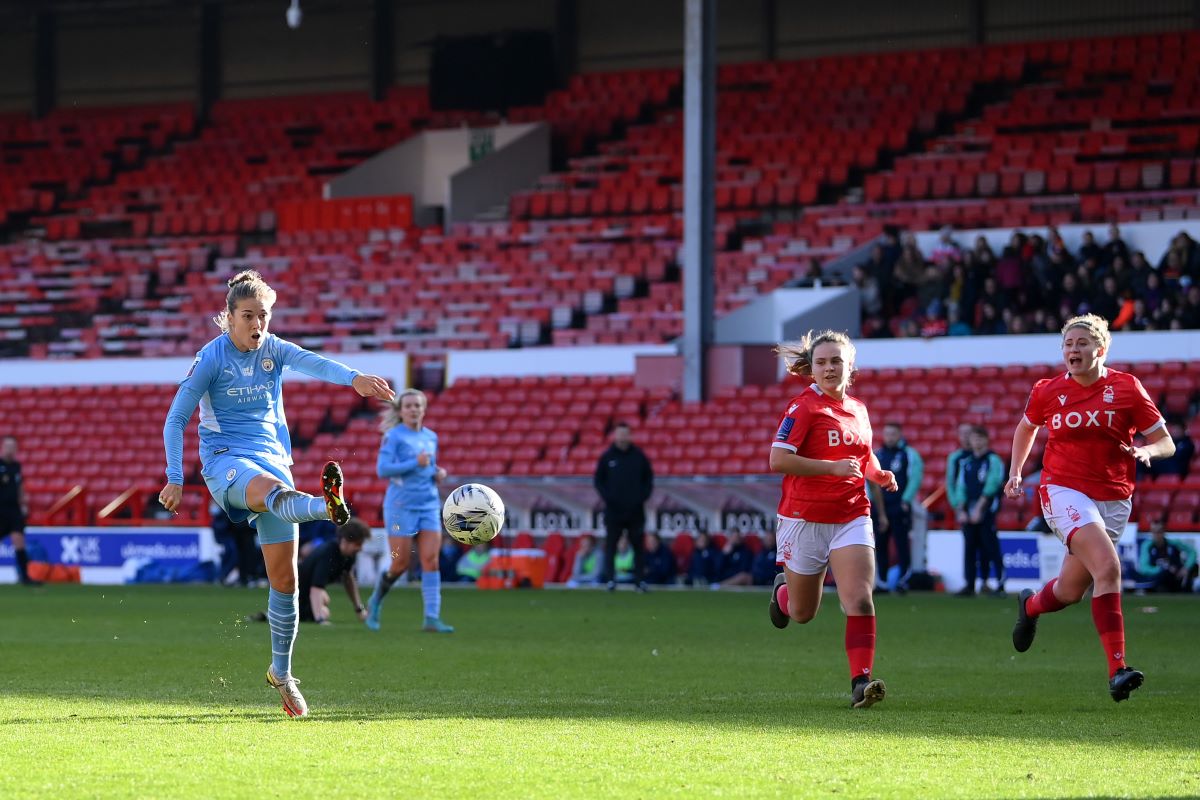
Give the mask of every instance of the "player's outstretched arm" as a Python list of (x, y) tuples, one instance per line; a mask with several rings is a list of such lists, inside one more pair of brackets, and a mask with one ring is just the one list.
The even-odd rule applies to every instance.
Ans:
[(863, 477), (861, 467), (857, 459), (849, 458), (834, 461), (809, 458), (792, 453), (782, 447), (772, 447), (769, 459), (769, 466), (771, 471), (800, 477), (826, 475), (857, 478)]
[(211, 383), (213, 375), (212, 361), (199, 353), (187, 375), (180, 384), (164, 423), (163, 435), (166, 458), (166, 470), (167, 481), (159, 495), (159, 501), (169, 512), (176, 513), (182, 501), (184, 431), (199, 402)]
[(393, 432), (389, 431), (384, 443), (381, 447), (377, 459), (377, 475), (381, 478), (402, 477), (424, 466), (420, 461), (420, 455), (402, 440), (395, 438)]
[(314, 619), (318, 624), (329, 624), (330, 611), (329, 606), (330, 602), (328, 594), (325, 588), (316, 586), (311, 586), (309, 597)]
[(885, 491), (894, 492), (898, 490), (898, 483), (893, 472), (882, 469), (877, 457), (873, 451), (869, 456), (868, 466), (865, 475), (866, 479), (871, 482), (876, 484)]
[(1021, 495), (1022, 472), (1039, 428), (1030, 424), (1024, 416), (1015, 429), (1012, 450), (1012, 459), (1010, 468), (1009, 479), (1004, 490), (1006, 495), (1011, 498), (1017, 498)]
[(1122, 450), (1131, 455), (1144, 466), (1149, 466), (1152, 460), (1171, 457), (1176, 451), (1175, 445), (1165, 426), (1161, 425), (1146, 436), (1147, 443), (1140, 447), (1132, 447), (1128, 445), (1122, 444)]
[(367, 610), (361, 600), (358, 585), (353, 570), (347, 570), (343, 576), (343, 585), (349, 599), (355, 609), (356, 615), (360, 621), (365, 620), (368, 614)]
[(392, 400), (396, 395), (386, 380), (378, 376), (362, 374), (360, 373), (353, 379), (352, 386), (362, 397), (370, 397), (383, 400)]
[(176, 514), (182, 500), (183, 486), (172, 483), (167, 483), (159, 493), (159, 502), (166, 510)]
[(394, 394), (386, 381), (377, 376), (363, 374), (339, 362), (308, 350), (294, 343), (278, 338), (278, 351), (283, 364), (311, 377), (330, 383), (353, 386), (361, 396), (383, 399), (392, 399)]

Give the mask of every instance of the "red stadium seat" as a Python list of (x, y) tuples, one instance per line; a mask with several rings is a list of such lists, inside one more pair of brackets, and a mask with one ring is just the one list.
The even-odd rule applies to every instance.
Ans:
[(690, 533), (677, 532), (671, 541), (671, 551), (675, 559), (677, 574), (687, 575), (691, 568), (691, 561), (695, 546), (694, 540)]

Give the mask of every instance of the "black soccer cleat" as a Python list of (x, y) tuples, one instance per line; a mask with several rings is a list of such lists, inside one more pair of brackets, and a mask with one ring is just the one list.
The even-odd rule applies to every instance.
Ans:
[(788, 613), (779, 606), (777, 599), (777, 592), (780, 586), (786, 584), (786, 574), (781, 572), (775, 578), (769, 604), (769, 614), (772, 624), (779, 629), (783, 629), (789, 624), (790, 620)]
[(882, 680), (872, 678), (868, 675), (862, 675), (855, 678), (852, 684), (852, 699), (851, 708), (867, 708), (883, 700), (886, 695), (886, 686)]
[(1032, 590), (1026, 589), (1021, 591), (1018, 597), (1018, 617), (1013, 629), (1012, 637), (1014, 648), (1019, 652), (1025, 652), (1030, 648), (1035, 637), (1037, 626), (1037, 618), (1029, 616), (1026, 609), (1026, 601), (1035, 594)]
[(1133, 691), (1140, 687), (1144, 681), (1144, 673), (1127, 667), (1121, 667), (1113, 676), (1109, 684), (1109, 692), (1115, 702), (1120, 702), (1127, 699)]
[(349, 521), (351, 514), (344, 497), (343, 490), (344, 479), (340, 464), (335, 461), (330, 461), (325, 464), (322, 474), (322, 484), (323, 494), (329, 519), (337, 526), (345, 525)]

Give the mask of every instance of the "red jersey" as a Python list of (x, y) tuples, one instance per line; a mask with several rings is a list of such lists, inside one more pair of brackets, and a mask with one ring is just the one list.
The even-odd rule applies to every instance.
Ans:
[[(871, 455), (872, 431), (866, 408), (860, 401), (847, 395), (840, 401), (830, 398), (814, 384), (791, 401), (780, 423), (772, 446), (785, 449), (803, 457), (822, 460), (857, 459), (864, 475), (867, 471)], [(782, 485), (782, 496), (778, 509), (779, 516), (821, 523), (843, 523), (869, 514), (870, 507), (864, 479), (826, 475), (801, 477), (785, 474)]]
[(1038, 381), (1031, 392), (1025, 412), (1027, 422), (1036, 426), (1046, 426), (1049, 434), (1044, 456), (1041, 482), (1074, 489), (1097, 501), (1127, 499), (1133, 495), (1136, 463), (1132, 456), (1121, 450), (1121, 445), (1132, 445), (1134, 432), (1149, 433), (1164, 424), (1162, 416), (1138, 379), (1130, 374), (1103, 368), (1099, 380), (1085, 388), (1065, 373), (1054, 378)]

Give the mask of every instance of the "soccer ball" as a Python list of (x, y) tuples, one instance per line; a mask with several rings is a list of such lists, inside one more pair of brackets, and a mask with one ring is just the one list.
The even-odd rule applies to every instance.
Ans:
[(442, 521), (449, 535), (458, 542), (471, 545), (484, 543), (493, 539), (501, 530), (505, 517), (505, 507), (502, 499), (494, 490), (484, 484), (470, 483), (454, 489), (443, 504)]

